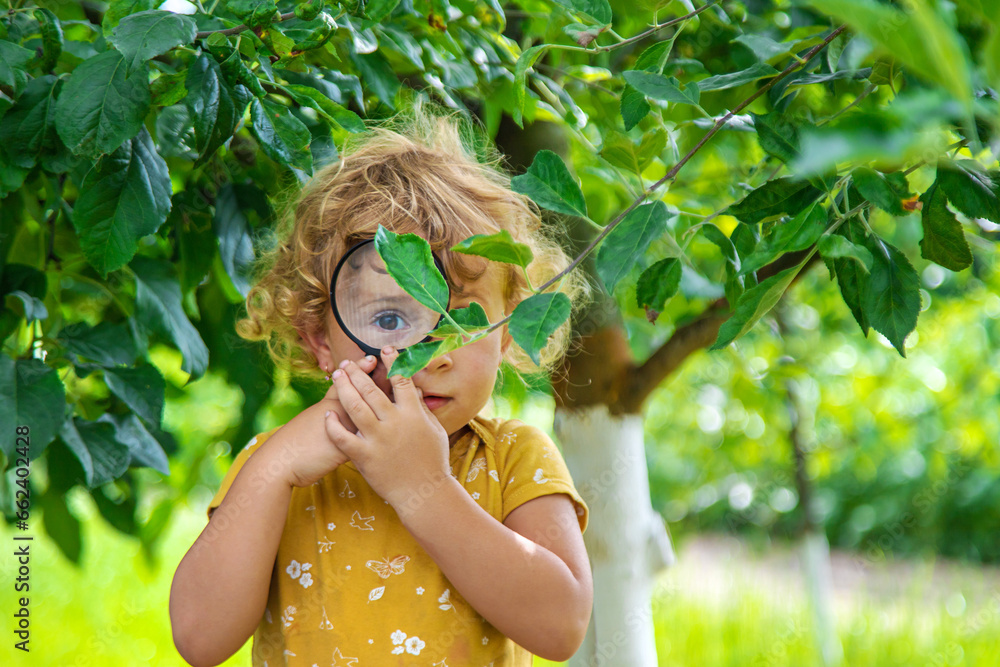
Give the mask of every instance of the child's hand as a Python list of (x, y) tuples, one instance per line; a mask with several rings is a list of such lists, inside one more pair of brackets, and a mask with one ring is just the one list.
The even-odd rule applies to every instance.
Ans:
[[(326, 410), (335, 411), (341, 421), (351, 433), (357, 433), (357, 428), (351, 420), (339, 399), (337, 388), (335, 382), (331, 382), (330, 386), (320, 403), (325, 406)], [(371, 374), (378, 364), (378, 360), (373, 356), (369, 355), (356, 362), (356, 366), (366, 375)], [(386, 389), (392, 389), (386, 386)]]
[[(291, 429), (295, 448), (288, 453), (282, 453), (282, 458), (288, 465), (289, 482), (294, 486), (303, 487), (311, 485), (346, 461), (348, 457), (328, 437), (324, 423), (324, 414), (336, 415), (351, 433), (356, 432), (357, 428), (348, 416), (338, 396), (336, 385), (332, 385), (322, 400), (306, 409), (287, 424), (283, 429)], [(367, 357), (352, 365), (361, 373), (370, 373), (378, 363), (374, 357)]]
[[(448, 433), (424, 403), (421, 393), (410, 379), (397, 375), (390, 378), (395, 403), (391, 401), (356, 363), (351, 362), (335, 374), (334, 382), (341, 402), (351, 420), (357, 425), (357, 432), (352, 434), (339, 413), (331, 412), (326, 419), (326, 430), (332, 443), (352, 460), (371, 487), (394, 507), (418, 494), (418, 488), (430, 481), (433, 485), (450, 475)], [(383, 362), (388, 369), (398, 354), (393, 348), (391, 353), (382, 352)]]

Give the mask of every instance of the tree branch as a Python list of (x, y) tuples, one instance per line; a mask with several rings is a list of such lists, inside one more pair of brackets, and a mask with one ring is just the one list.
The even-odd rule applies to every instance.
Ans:
[[(719, 298), (694, 320), (676, 329), (672, 336), (641, 365), (626, 369), (626, 381), (620, 399), (620, 411), (624, 413), (638, 413), (649, 394), (667, 377), (676, 370), (685, 359), (694, 352), (711, 344), (717, 339), (719, 329), (730, 314), (730, 306), (726, 298)], [(758, 272), (759, 282), (799, 263), (811, 251), (806, 250), (785, 254)], [(793, 280), (792, 284), (799, 280), (821, 256), (813, 254)]]
[(717, 133), (725, 126), (728, 121), (779, 82), (796, 70), (804, 66), (826, 46), (846, 29), (846, 25), (842, 25), (830, 33), (823, 41), (808, 52), (801, 60), (797, 59), (753, 94), (716, 121), (715, 125), (668, 171), (666, 175), (651, 186), (627, 208), (614, 218), (568, 266), (554, 277), (538, 288), (538, 292), (543, 292), (571, 271), (598, 246), (603, 239), (633, 210), (643, 203), (648, 196), (662, 185), (676, 177), (681, 168)]
[[(232, 28), (216, 30), (202, 31), (196, 33), (196, 39), (202, 39), (207, 37), (212, 34), (218, 33), (227, 36), (239, 33), (244, 31), (250, 29), (247, 25), (241, 24)], [(275, 23), (285, 21), (295, 17), (294, 12), (287, 12), (289, 13), (282, 14), (273, 22)]]
[(617, 49), (640, 40), (664, 28), (680, 23), (696, 16), (714, 5), (718, 4), (721, 0), (710, 0), (705, 5), (687, 14), (654, 26), (646, 31), (632, 37), (623, 40), (615, 44), (596, 48), (593, 52), (602, 52)]

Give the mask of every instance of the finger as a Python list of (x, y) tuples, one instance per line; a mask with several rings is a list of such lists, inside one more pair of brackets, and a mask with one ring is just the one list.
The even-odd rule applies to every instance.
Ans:
[[(378, 358), (373, 355), (367, 355), (356, 362), (361, 369), (367, 374), (371, 374), (378, 365)], [(336, 388), (331, 378), (331, 383), (324, 397), (324, 398), (336, 400), (337, 396)]]
[(374, 370), (378, 363), (378, 359), (373, 355), (367, 355), (356, 362), (364, 373), (369, 374)]
[(417, 388), (418, 398), (419, 403), (423, 410), (428, 416), (433, 417), (433, 413), (423, 400), (423, 392), (421, 388)]
[(373, 428), (379, 421), (372, 409), (354, 386), (350, 377), (343, 369), (337, 369), (333, 375), (334, 382), (336, 386), (340, 402), (349, 417), (362, 433)]
[(360, 442), (360, 438), (349, 430), (342, 421), (339, 414), (334, 410), (328, 410), (325, 414), (324, 426), (328, 437), (333, 445), (337, 447), (346, 455), (350, 458), (353, 458), (352, 454), (357, 453)]
[(354, 387), (372, 410), (377, 418), (381, 420), (388, 418), (393, 405), (386, 395), (375, 383), (372, 379), (357, 363), (346, 361), (341, 363), (341, 370), (347, 373)]
[[(416, 387), (413, 383), (411, 378), (407, 378), (400, 374), (390, 375), (389, 379), (393, 389), (393, 393), (396, 404), (411, 409), (419, 409), (425, 407)], [(388, 346), (382, 350), (381, 356), (387, 368), (391, 368), (392, 363), (398, 356), (398, 351), (394, 348)]]

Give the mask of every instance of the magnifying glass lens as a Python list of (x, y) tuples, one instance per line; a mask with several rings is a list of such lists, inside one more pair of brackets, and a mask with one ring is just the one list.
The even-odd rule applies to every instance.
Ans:
[(399, 349), (421, 342), (439, 323), (441, 315), (418, 302), (401, 288), (387, 271), (383, 260), (378, 254), (374, 243), (368, 242), (351, 249), (339, 265), (333, 279), (332, 299), (334, 311), (340, 324), (349, 336), (369, 353), (375, 353), (386, 345)]

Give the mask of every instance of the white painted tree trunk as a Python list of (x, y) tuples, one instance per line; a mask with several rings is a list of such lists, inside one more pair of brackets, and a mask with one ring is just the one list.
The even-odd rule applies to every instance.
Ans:
[(824, 533), (817, 530), (807, 530), (802, 540), (802, 556), (806, 586), (812, 612), (815, 637), (822, 664), (826, 667), (837, 667), (843, 663), (843, 649), (837, 631), (833, 597), (831, 564), (829, 544)]
[(657, 661), (652, 618), (651, 595), (656, 575), (675, 561), (672, 546), (661, 517), (652, 509), (644, 447), (643, 417), (639, 415), (613, 416), (603, 404), (579, 410), (556, 409), (554, 430), (562, 446), (566, 461), (577, 487), (590, 509), (589, 525), (584, 537), (594, 576), (594, 611), (584, 644), (568, 664), (572, 667), (655, 667)]

